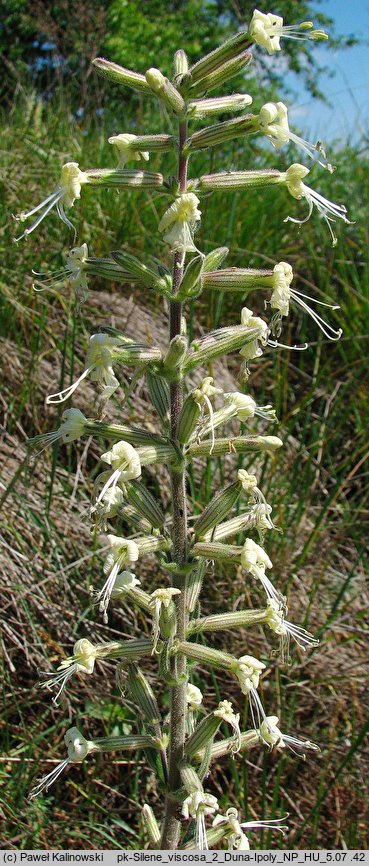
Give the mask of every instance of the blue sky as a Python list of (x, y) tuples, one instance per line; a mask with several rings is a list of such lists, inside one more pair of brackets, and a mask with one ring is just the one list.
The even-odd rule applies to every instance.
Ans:
[(313, 99), (301, 86), (295, 75), (288, 73), (287, 82), (296, 92), (296, 97), (289, 111), (292, 129), (295, 118), (295, 125), (310, 138), (321, 138), (326, 142), (338, 139), (344, 143), (356, 141), (365, 134), (368, 141), (369, 129), (369, 0), (326, 0), (317, 5), (316, 9), (330, 16), (334, 21), (337, 34), (349, 35), (353, 34), (366, 43), (345, 49), (328, 50), (323, 43), (317, 44), (315, 50), (318, 60), (335, 72), (334, 78), (327, 75), (322, 76), (320, 86), (333, 106), (331, 108)]

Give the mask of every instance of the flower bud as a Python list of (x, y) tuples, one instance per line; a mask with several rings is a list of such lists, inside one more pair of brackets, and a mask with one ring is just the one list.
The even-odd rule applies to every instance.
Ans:
[(237, 56), (251, 44), (251, 40), (247, 31), (240, 31), (221, 45), (195, 63), (190, 69), (193, 82), (195, 83)]
[(255, 507), (252, 507), (248, 512), (240, 514), (223, 523), (220, 524), (213, 530), (208, 531), (203, 537), (203, 542), (216, 541), (221, 541), (230, 537), (235, 536), (248, 529), (252, 529), (256, 526)]
[[(194, 84), (190, 87), (190, 97), (195, 98), (202, 96), (210, 91), (219, 87), (224, 83), (245, 69), (250, 63), (252, 59), (251, 53), (247, 51), (243, 51), (224, 63), (217, 69), (215, 69), (202, 77)], [(192, 76), (192, 69), (190, 71)]]
[(231, 561), (235, 562), (239, 561), (239, 558), (242, 548), (236, 545), (227, 545), (216, 542), (197, 542), (193, 547), (193, 556), (201, 556), (209, 560)]
[(141, 813), (142, 822), (148, 834), (152, 848), (158, 848), (160, 843), (160, 831), (154, 814), (152, 808), (148, 804), (144, 804)]
[(204, 175), (200, 178), (199, 184), (199, 188), (203, 190), (221, 190), (225, 189), (234, 190), (268, 186), (285, 182), (285, 173), (274, 170), (265, 169), (257, 171), (226, 171), (218, 174)]
[(190, 392), (187, 396), (182, 407), (178, 423), (177, 432), (177, 439), (182, 444), (187, 444), (194, 430), (195, 430), (202, 415), (202, 408), (198, 400), (196, 400), (193, 392)]
[(170, 393), (167, 381), (162, 377), (154, 373), (149, 369), (146, 375), (147, 384), (151, 400), (165, 428), (168, 428), (170, 424)]
[(181, 49), (177, 50), (174, 56), (174, 76), (175, 80), (178, 76), (180, 78), (188, 73), (189, 69), (188, 59), (184, 51)]
[(180, 285), (179, 291), (176, 297), (176, 300), (181, 301), (191, 298), (197, 297), (200, 294), (202, 286), (202, 275), (204, 260), (203, 256), (196, 256), (191, 260), (187, 266)]
[(190, 444), (187, 454), (191, 456), (208, 456), (211, 454), (214, 456), (230, 453), (245, 453), (259, 451), (273, 452), (281, 447), (283, 443), (279, 437), (273, 436), (256, 436), (251, 435), (247, 436), (224, 439), (217, 439), (214, 444), (209, 440), (205, 440), (198, 444)]
[(159, 625), (160, 627), (160, 633), (163, 639), (167, 640), (175, 636), (177, 629), (176, 607), (172, 600), (168, 605), (162, 605), (160, 613)]
[(138, 448), (138, 452), (141, 460), (141, 465), (145, 466), (157, 463), (169, 464), (173, 467), (180, 462), (180, 456), (177, 450), (171, 445), (163, 445), (154, 443), (156, 444), (145, 446)]
[(204, 559), (200, 558), (195, 565), (187, 577), (186, 594), (186, 604), (188, 612), (191, 613), (195, 610), (201, 590), (206, 569), (206, 563)]
[(229, 250), (227, 247), (220, 247), (216, 248), (206, 255), (203, 268), (203, 272), (204, 274), (217, 268), (221, 264), (228, 254)]
[(214, 146), (235, 138), (239, 136), (254, 132), (255, 128), (255, 122), (252, 115), (247, 115), (243, 117), (226, 121), (222, 123), (207, 127), (193, 134), (186, 143), (185, 148), (186, 153)]
[(198, 753), (201, 749), (205, 749), (212, 741), (216, 733), (220, 726), (222, 720), (218, 718), (212, 713), (200, 721), (191, 736), (186, 740), (184, 753), (186, 757), (191, 757)]
[(158, 739), (151, 736), (131, 734), (133, 735), (119, 736), (113, 736), (101, 738), (97, 738), (94, 742), (100, 751), (114, 751), (119, 750), (135, 752), (141, 749), (152, 748), (159, 748)]
[(234, 94), (227, 96), (196, 100), (188, 104), (188, 113), (192, 119), (210, 117), (214, 114), (242, 111), (252, 103), (252, 97), (246, 94)]
[(155, 499), (142, 482), (135, 480), (126, 485), (126, 497), (128, 501), (144, 519), (146, 519), (151, 526), (158, 529), (162, 529), (165, 518), (163, 512)]
[(202, 664), (207, 664), (217, 669), (232, 670), (237, 660), (231, 655), (203, 645), (191, 643), (186, 641), (179, 641), (177, 647), (177, 652), (182, 652), (189, 658), (194, 660)]
[[(123, 439), (131, 444), (135, 446), (140, 446), (155, 447), (167, 449), (166, 439), (158, 435), (149, 433), (148, 431), (130, 427), (125, 425), (112, 424), (104, 422), (87, 420), (85, 427), (85, 431), (91, 435), (95, 435), (105, 437), (110, 440), (118, 440)], [(173, 455), (175, 454), (173, 448)]]
[(140, 170), (112, 169), (109, 168), (105, 169), (91, 169), (86, 171), (87, 182), (92, 185), (97, 185), (104, 188), (113, 188), (130, 190), (135, 188), (150, 189), (159, 189), (163, 187), (163, 178), (162, 174)]
[(273, 271), (251, 269), (231, 268), (220, 270), (216, 270), (204, 273), (204, 287), (212, 290), (225, 291), (239, 291), (245, 293), (260, 287), (272, 287), (274, 284), (273, 275)]
[(128, 664), (137, 661), (144, 657), (151, 655), (152, 647), (152, 641), (148, 638), (141, 638), (124, 641), (117, 641), (115, 648), (111, 648), (109, 652), (109, 657), (127, 661)]
[(161, 134), (143, 135), (135, 135), (130, 144), (131, 150), (140, 152), (146, 150), (153, 153), (160, 152), (166, 152), (175, 149), (177, 145), (176, 141), (173, 135), (169, 135), (162, 133)]
[(103, 58), (96, 58), (92, 61), (98, 73), (112, 81), (129, 87), (135, 90), (146, 93), (150, 93), (151, 89), (148, 84), (144, 75), (130, 70), (123, 67), (118, 64), (109, 61)]
[(171, 109), (178, 114), (182, 114), (185, 108), (185, 103), (182, 96), (172, 83), (168, 79), (164, 77), (160, 70), (153, 67), (148, 70), (145, 75), (146, 80), (151, 90)]
[(134, 256), (124, 251), (118, 251), (111, 254), (114, 261), (124, 269), (133, 278), (138, 280), (146, 286), (158, 290), (169, 297), (171, 292), (171, 280), (168, 275), (162, 276), (153, 268), (151, 268), (140, 261)]
[(190, 620), (188, 631), (188, 636), (206, 631), (212, 632), (241, 627), (247, 627), (259, 623), (263, 623), (267, 621), (267, 611), (263, 609), (261, 610), (238, 610), (233, 612), (221, 614), (211, 615), (197, 619)]
[(156, 698), (150, 684), (138, 666), (134, 665), (129, 665), (127, 671), (127, 685), (131, 696), (134, 702), (138, 705), (142, 712), (146, 722), (155, 727), (160, 724), (160, 712)]
[[(234, 737), (214, 742), (211, 748), (211, 759), (216, 760), (220, 757), (228, 754), (232, 754), (234, 746)], [(241, 733), (241, 740), (240, 751), (245, 751), (259, 744), (260, 739), (258, 731), (254, 730), (250, 730)]]
[(171, 341), (168, 349), (163, 361), (163, 370), (171, 372), (170, 371), (178, 369), (181, 365), (186, 355), (188, 346), (186, 337), (177, 334)]
[(207, 531), (215, 526), (222, 521), (225, 516), (229, 513), (239, 498), (242, 488), (241, 483), (238, 481), (230, 485), (213, 497), (208, 505), (194, 524), (194, 533), (196, 537), (202, 537)]
[(94, 275), (115, 281), (126, 282), (137, 278), (130, 274), (128, 270), (115, 262), (112, 258), (106, 257), (94, 257), (88, 256), (83, 264), (83, 272), (88, 276)]
[(246, 347), (248, 343), (253, 342), (259, 337), (260, 328), (256, 327), (248, 327), (244, 325), (223, 328), (213, 332), (210, 332), (205, 336), (195, 341), (190, 345), (188, 355), (183, 367), (184, 372), (186, 373), (200, 365), (204, 365), (214, 358)]

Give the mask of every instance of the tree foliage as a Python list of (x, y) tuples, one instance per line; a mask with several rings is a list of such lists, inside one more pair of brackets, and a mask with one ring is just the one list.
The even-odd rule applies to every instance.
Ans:
[[(165, 74), (170, 74), (173, 56), (179, 32), (191, 60), (197, 60), (201, 50), (210, 51), (236, 29), (247, 27), (255, 5), (254, 0), (173, 0), (164, 4), (158, 0), (143, 3), (138, 0), (79, 0), (78, 5), (72, 0), (61, 0), (51, 4), (46, 0), (0, 0), (0, 55), (4, 72), (1, 92), (4, 98), (10, 99), (17, 83), (25, 84), (30, 79), (40, 94), (50, 93), (62, 81), (66, 81), (75, 106), (87, 103), (86, 82), (91, 72), (90, 61), (97, 54), (102, 54), (119, 63), (143, 71), (150, 65), (159, 66)], [(314, 95), (318, 95), (319, 70), (312, 43), (286, 40), (284, 44), (284, 62), (304, 79), (306, 85)], [(313, 10), (311, 2), (291, 0), (271, 0), (267, 8), (291, 22), (313, 19), (318, 25), (329, 27), (331, 39), (330, 45), (336, 44), (332, 34), (332, 21), (326, 16)], [(261, 59), (261, 53), (257, 52), (257, 61), (269, 82), (273, 77), (281, 86), (285, 65), (272, 72), (270, 64)]]

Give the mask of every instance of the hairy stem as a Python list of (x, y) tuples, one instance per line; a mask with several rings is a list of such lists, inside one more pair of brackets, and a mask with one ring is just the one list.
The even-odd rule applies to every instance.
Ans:
[[(166, 804), (161, 843), (161, 847), (165, 850), (178, 848), (180, 830), (180, 805), (170, 795), (180, 787), (181, 782), (179, 770), (179, 765), (183, 755), (187, 706), (186, 701), (186, 681), (171, 689), (171, 711), (169, 757), (169, 788), (166, 799)], [(171, 480), (173, 516), (173, 559), (179, 567), (187, 561), (187, 507), (185, 469), (171, 471)], [(187, 632), (188, 620), (186, 605), (186, 577), (179, 576), (174, 578), (173, 585), (182, 591), (177, 603), (177, 634), (180, 640), (184, 640)], [(177, 427), (182, 404), (182, 377), (179, 375), (178, 381), (171, 383), (170, 390), (171, 420), (171, 435), (174, 442), (180, 447), (177, 441)], [(179, 124), (179, 148), (178, 179), (181, 192), (185, 192), (187, 183), (187, 159), (183, 154), (183, 146), (187, 137), (187, 122)], [(170, 304), (170, 340), (181, 333), (182, 304), (173, 299)], [(173, 295), (177, 295), (183, 276), (183, 256), (181, 252), (175, 252), (173, 262)], [(186, 669), (186, 657), (181, 653), (177, 658), (176, 674), (184, 680)]]

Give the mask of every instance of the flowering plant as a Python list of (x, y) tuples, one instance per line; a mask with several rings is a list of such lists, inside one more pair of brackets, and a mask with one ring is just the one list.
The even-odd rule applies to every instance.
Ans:
[[(169, 314), (169, 341), (165, 353), (109, 328), (90, 337), (84, 370), (71, 387), (47, 397), (47, 404), (61, 404), (71, 397), (87, 377), (97, 384), (104, 403), (116, 395), (120, 387), (119, 368), (124, 365), (135, 371), (133, 382), (143, 376), (158, 420), (158, 433), (87, 418), (76, 408), (65, 409), (59, 429), (30, 440), (38, 448), (60, 441), (67, 443), (85, 435), (103, 436), (109, 445), (100, 458), (109, 467), (96, 478), (91, 513), (107, 552), (104, 565), (105, 582), (91, 593), (106, 623), (110, 607), (126, 597), (150, 619), (149, 637), (98, 644), (81, 637), (56, 672), (46, 673), (43, 686), (56, 689), (55, 702), (61, 697), (72, 675), (95, 677), (102, 659), (118, 660), (119, 681), (141, 713), (142, 731), (136, 735), (112, 736), (89, 741), (74, 726), (64, 734), (68, 756), (31, 791), (31, 798), (50, 786), (70, 763), (81, 763), (92, 751), (157, 750), (157, 765), (166, 804), (143, 804), (142, 817), (152, 846), (166, 849), (225, 845), (246, 851), (250, 844), (245, 831), (264, 826), (284, 832), (284, 818), (244, 823), (233, 805), (220, 808), (217, 798), (206, 789), (213, 759), (258, 747), (316, 749), (316, 744), (280, 732), (278, 716), (267, 714), (258, 691), (267, 663), (245, 651), (237, 658), (197, 638), (203, 634), (262, 623), (280, 638), (283, 656), (291, 636), (303, 650), (317, 646), (316, 638), (287, 619), (287, 601), (267, 574), (274, 566), (265, 548), (267, 533), (276, 529), (254, 470), (237, 467), (233, 482), (217, 490), (201, 512), (188, 521), (187, 469), (194, 459), (276, 452), (283, 444), (279, 436), (226, 428), (231, 420), (246, 425), (256, 416), (275, 423), (275, 413), (270, 405), (259, 407), (252, 394), (237, 390), (225, 393), (206, 370), (213, 359), (238, 351), (242, 361), (241, 382), (247, 387), (252, 366), (269, 346), (275, 351), (292, 300), (308, 311), (328, 339), (341, 336), (305, 302), (314, 301), (292, 288), (293, 270), (287, 262), (277, 262), (273, 269), (220, 268), (229, 250), (220, 246), (205, 256), (196, 239), (203, 197), (214, 191), (261, 190), (269, 185), (285, 188), (295, 200), (307, 199), (309, 215), (293, 222), (304, 223), (315, 208), (327, 223), (335, 244), (332, 221), (339, 218), (348, 223), (345, 207), (328, 201), (303, 181), (310, 170), (296, 162), (286, 170), (226, 171), (190, 178), (188, 168), (193, 153), (239, 136), (264, 135), (277, 151), (290, 141), (330, 172), (322, 146), (309, 144), (290, 131), (286, 106), (281, 102), (262, 105), (257, 113), (241, 113), (253, 103), (249, 95), (207, 96), (249, 65), (253, 42), (272, 53), (280, 50), (281, 37), (319, 39), (327, 38), (309, 22), (285, 28), (281, 17), (255, 10), (250, 26), (190, 67), (182, 49), (175, 54), (173, 82), (152, 67), (143, 75), (99, 58), (95, 68), (108, 79), (162, 102), (177, 123), (178, 134), (140, 135), (121, 133), (108, 138), (118, 155), (118, 168), (81, 170), (74, 161), (63, 166), (59, 183), (45, 201), (17, 217), (21, 222), (38, 216), (17, 240), (33, 232), (52, 209), (74, 230), (64, 210), (72, 207), (86, 185), (132, 192), (136, 188), (162, 193), (167, 199), (158, 226), (162, 244), (172, 256), (172, 268), (151, 265), (122, 250), (101, 258), (91, 257), (85, 242), (69, 251), (65, 268), (51, 278), (34, 282), (37, 291), (67, 274), (81, 304), (88, 293), (88, 278), (92, 275), (116, 281), (134, 280), (140, 287), (161, 293)], [(273, 315), (268, 320), (244, 305), (239, 324), (220, 328), (189, 342), (185, 318), (188, 303), (205, 291), (264, 292)], [(201, 616), (200, 596), (211, 562), (239, 567), (265, 592), (265, 607)], [(240, 714), (226, 698), (216, 707), (205, 709), (201, 689), (189, 679), (198, 663), (225, 672), (248, 702), (251, 728), (241, 730)], [(172, 497), (168, 507), (155, 499), (145, 483), (145, 466), (163, 463), (170, 474)], [(177, 152), (178, 172), (176, 180), (142, 168), (152, 153)], [(167, 719), (143, 668), (150, 655), (158, 659), (159, 680), (170, 695), (170, 713)], [(139, 577), (141, 559), (153, 553), (160, 563), (160, 585), (149, 594)], [(233, 119), (211, 124), (189, 134), (189, 124), (218, 114), (241, 114)], [(123, 509), (132, 531), (128, 538), (116, 534), (114, 521)], [(231, 737), (221, 737), (221, 725), (231, 728)], [(133, 169), (124, 168), (130, 161), (141, 163)], [(226, 435), (216, 436), (220, 426)], [(230, 517), (237, 504), (242, 508)]]

